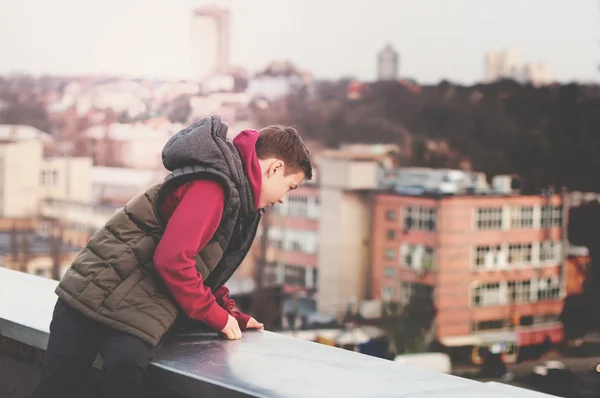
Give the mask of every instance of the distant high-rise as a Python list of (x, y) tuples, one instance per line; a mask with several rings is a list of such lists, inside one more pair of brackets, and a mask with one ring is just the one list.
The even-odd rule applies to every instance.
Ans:
[(524, 69), (524, 73), (526, 81), (537, 87), (537, 86), (550, 85), (553, 81), (552, 75), (548, 65), (544, 63), (539, 63), (535, 64), (527, 64)]
[(399, 55), (393, 48), (389, 43), (378, 55), (378, 81), (392, 81), (398, 79), (399, 59)]
[(192, 79), (201, 81), (215, 74), (221, 73), (225, 73), (229, 70), (230, 66), (231, 28), (231, 15), (230, 10), (212, 5), (207, 5), (193, 11), (191, 27)]
[(485, 82), (492, 82), (504, 78), (519, 81), (523, 80), (522, 72), (525, 65), (517, 53), (512, 48), (498, 52), (488, 52), (485, 56)]
[(485, 54), (484, 69), (484, 82), (493, 82), (502, 79), (511, 79), (523, 83), (530, 83), (536, 86), (548, 85), (552, 83), (552, 78), (549, 66), (543, 63), (531, 64), (523, 62), (517, 53), (514, 50), (509, 49), (499, 52), (489, 52)]

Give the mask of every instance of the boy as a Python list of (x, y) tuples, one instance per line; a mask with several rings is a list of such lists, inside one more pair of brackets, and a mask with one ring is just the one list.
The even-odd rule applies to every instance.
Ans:
[(104, 359), (101, 397), (142, 397), (148, 364), (162, 339), (182, 312), (185, 319), (201, 321), (227, 339), (240, 339), (243, 329), (264, 329), (255, 319), (234, 310), (235, 304), (224, 284), (246, 256), (256, 233), (261, 213), (265, 207), (283, 202), (287, 194), (313, 175), (309, 153), (295, 129), (274, 125), (260, 131), (244, 130), (232, 141), (227, 140), (227, 126), (217, 115), (197, 121), (170, 138), (162, 151), (163, 164), (171, 173), (163, 183), (134, 198), (93, 236), (65, 274), (56, 290), (59, 297), (54, 311), (49, 340), (40, 381), (34, 394), (35, 398), (58, 397), (79, 397), (97, 353)]

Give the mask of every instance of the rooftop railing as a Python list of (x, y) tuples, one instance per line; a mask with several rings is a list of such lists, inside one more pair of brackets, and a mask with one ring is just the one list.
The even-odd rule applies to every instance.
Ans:
[[(181, 336), (161, 349), (151, 364), (151, 381), (160, 396), (179, 397), (415, 397), (430, 398), (434, 397), (455, 398), (483, 397), (504, 398), (538, 398), (546, 395), (498, 383), (484, 383), (425, 370), (340, 349), (264, 331), (260, 332), (246, 332), (240, 341), (227, 341), (207, 332)], [(12, 389), (12, 397), (29, 396), (39, 374), (39, 362), (27, 365), (27, 373), (23, 362), (33, 356), (22, 354), (34, 350), (43, 351), (46, 347), (49, 335), (49, 326), (56, 298), (54, 292), (57, 282), (47, 279), (0, 268), (0, 340), (3, 346), (12, 346), (13, 350), (0, 350), (0, 363), (19, 368), (3, 372), (0, 365), (0, 396), (3, 388)], [(95, 366), (102, 366), (98, 360)]]

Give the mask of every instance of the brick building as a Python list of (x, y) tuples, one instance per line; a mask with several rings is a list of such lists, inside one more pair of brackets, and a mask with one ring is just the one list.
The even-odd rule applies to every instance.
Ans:
[[(373, 299), (407, 303), (411, 296), (432, 294), (438, 311), (436, 321), (438, 339), (448, 347), (477, 346), (500, 342), (506, 343), (509, 353), (513, 353), (512, 347), (542, 343), (547, 337), (554, 342), (562, 340), (562, 325), (558, 322), (565, 287), (562, 273), (564, 236), (563, 231), (563, 210), (561, 196), (480, 195), (448, 196), (444, 197), (408, 196), (381, 193), (375, 195), (372, 231), (371, 282)], [(474, 350), (473, 360), (480, 360)]]

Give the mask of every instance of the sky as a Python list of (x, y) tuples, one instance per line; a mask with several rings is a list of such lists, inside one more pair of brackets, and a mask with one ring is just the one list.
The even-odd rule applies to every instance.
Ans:
[[(484, 53), (511, 47), (516, 50), (525, 62), (548, 62), (556, 81), (598, 82), (600, 75), (600, 0), (223, 0), (220, 4), (229, 4), (233, 14), (232, 62), (253, 71), (265, 66), (270, 61), (287, 59), (319, 78), (351, 77), (369, 81), (376, 77), (376, 54), (389, 42), (400, 54), (400, 75), (424, 83), (435, 83), (445, 79), (458, 83), (471, 84), (482, 79)], [(103, 73), (162, 78), (187, 78), (191, 70), (190, 16), (192, 8), (208, 3), (200, 0), (15, 0), (0, 1), (0, 75), (17, 71), (39, 74), (80, 74)]]

